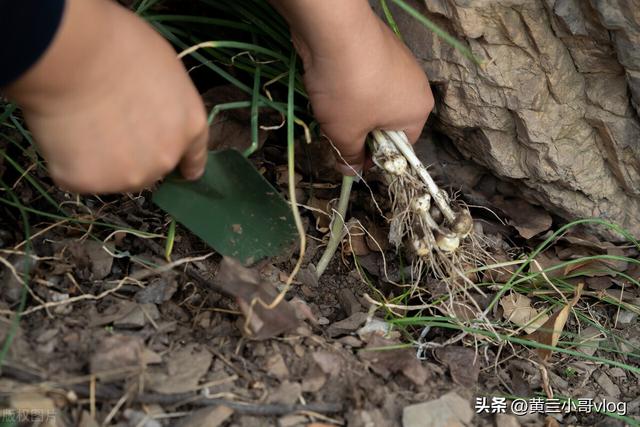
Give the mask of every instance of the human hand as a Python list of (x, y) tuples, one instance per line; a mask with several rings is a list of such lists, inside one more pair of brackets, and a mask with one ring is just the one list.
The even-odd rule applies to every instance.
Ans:
[(316, 0), (271, 0), (290, 23), (294, 43), (304, 63), (304, 83), (312, 105), (314, 114), (323, 132), (339, 150), (343, 163), (339, 169), (346, 174), (352, 174), (363, 167), (365, 160), (364, 139), (374, 129), (403, 130), (413, 144), (418, 138), (434, 103), (433, 97), (425, 74), (410, 51), (372, 11), (366, 0), (327, 0), (320, 2)]
[(56, 183), (67, 190), (82, 193), (108, 193), (138, 190), (150, 185), (178, 166), (185, 178), (196, 179), (203, 173), (207, 156), (208, 129), (204, 107), (200, 97), (171, 46), (149, 26), (132, 13), (108, 0), (68, 0), (60, 29), (44, 56), (19, 80), (7, 88), (7, 94), (21, 106), (26, 120), (42, 155), (47, 161), (50, 174)]

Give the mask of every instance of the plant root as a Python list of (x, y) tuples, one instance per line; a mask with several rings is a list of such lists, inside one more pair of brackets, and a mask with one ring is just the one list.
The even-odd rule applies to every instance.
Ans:
[(462, 285), (463, 289), (476, 286), (470, 278), (468, 271), (484, 265), (490, 256), (484, 248), (481, 236), (476, 235), (472, 218), (468, 208), (462, 203), (451, 199), (445, 191), (439, 188), (422, 163), (415, 154), (411, 145), (403, 132), (377, 130), (373, 132), (373, 162), (384, 172), (392, 205), (389, 240), (398, 249), (407, 245), (414, 255), (413, 266), (413, 275), (416, 287), (425, 273), (429, 272), (449, 285)]

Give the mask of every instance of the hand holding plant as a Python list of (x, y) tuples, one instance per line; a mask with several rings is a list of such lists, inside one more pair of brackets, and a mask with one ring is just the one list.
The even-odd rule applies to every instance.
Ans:
[(365, 161), (364, 141), (367, 134), (376, 129), (397, 130), (405, 132), (412, 143), (416, 141), (433, 106), (433, 98), (426, 75), (412, 54), (383, 22), (374, 14), (366, 0), (272, 0), (273, 4), (290, 23), (294, 44), (304, 63), (304, 82), (313, 108), (313, 112), (323, 131), (339, 150), (343, 160), (352, 167), (342, 165), (341, 170), (347, 174), (353, 174), (352, 168), (361, 169)]

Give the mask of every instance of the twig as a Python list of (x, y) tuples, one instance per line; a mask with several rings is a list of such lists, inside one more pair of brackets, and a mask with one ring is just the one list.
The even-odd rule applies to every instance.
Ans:
[[(303, 411), (308, 412), (314, 412), (322, 414), (331, 413), (337, 413), (343, 411), (343, 405), (340, 403), (323, 403), (295, 404), (290, 405), (286, 404), (259, 404), (242, 402), (219, 398), (213, 399), (202, 399), (188, 402), (197, 406), (226, 406), (241, 414), (264, 416), (280, 416)], [(182, 394), (168, 395), (145, 393), (132, 400), (139, 403), (150, 404), (173, 405), (198, 396), (190, 393)]]

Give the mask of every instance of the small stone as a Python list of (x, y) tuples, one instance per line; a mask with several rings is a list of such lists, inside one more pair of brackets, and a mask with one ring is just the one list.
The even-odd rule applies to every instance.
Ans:
[(318, 325), (323, 326), (330, 324), (330, 320), (327, 318), (323, 316), (318, 318)]
[(113, 324), (115, 328), (128, 329), (139, 329), (145, 326), (147, 320), (144, 313), (142, 309), (139, 305), (135, 305), (129, 313), (118, 319), (114, 320)]
[(313, 393), (319, 391), (325, 384), (327, 380), (327, 377), (317, 365), (314, 365), (305, 376), (302, 382), (302, 392), (309, 392)]
[(171, 299), (179, 287), (174, 277), (161, 276), (152, 279), (147, 287), (136, 293), (135, 300), (139, 303), (149, 303), (160, 304)]
[(603, 390), (607, 396), (617, 399), (620, 397), (620, 391), (619, 387), (615, 384), (613, 382), (605, 373), (601, 372), (595, 376), (595, 379), (598, 384)]
[(608, 370), (609, 375), (614, 377), (621, 378), (626, 378), (626, 374), (624, 370), (618, 367), (614, 367), (609, 369)]
[(201, 409), (195, 412), (178, 425), (181, 427), (216, 427), (221, 425), (233, 414), (233, 410), (225, 406), (218, 406), (214, 407)]
[(288, 415), (278, 419), (278, 427), (294, 427), (303, 426), (307, 424), (307, 417), (302, 415)]
[(302, 268), (299, 272), (297, 276), (297, 280), (298, 280), (305, 286), (312, 288), (317, 288), (318, 284), (318, 277), (314, 267), (311, 263), (308, 268)]
[(270, 393), (269, 397), (267, 398), (267, 402), (272, 403), (277, 403), (281, 404), (290, 405), (297, 403), (301, 395), (302, 391), (302, 385), (298, 382), (283, 381), (281, 385)]
[(162, 363), (162, 357), (157, 353), (145, 347), (142, 354), (142, 359), (145, 365), (159, 364)]
[(380, 319), (373, 318), (369, 321), (361, 328), (357, 330), (358, 337), (364, 341), (368, 341), (371, 335), (375, 335), (383, 337), (388, 335), (391, 330), (391, 325), (388, 323)]
[(359, 302), (354, 293), (349, 289), (344, 288), (340, 289), (337, 295), (338, 300), (341, 307), (347, 316), (351, 316), (356, 313), (362, 311), (362, 307)]
[(348, 346), (354, 348), (359, 348), (363, 345), (362, 341), (357, 338), (353, 336), (346, 336), (339, 338), (337, 341), (346, 346)]
[(299, 358), (303, 358), (306, 352), (305, 347), (299, 344), (295, 344), (293, 347), (294, 352)]
[(468, 401), (464, 399), (454, 392), (451, 392), (438, 399), (418, 404), (410, 405), (404, 408), (402, 422), (403, 427), (462, 427), (473, 419), (474, 413), (470, 406)]
[(378, 409), (374, 409), (372, 410), (355, 410), (349, 413), (347, 417), (347, 425), (350, 427), (390, 427), (396, 425), (385, 418), (382, 412)]
[(162, 427), (162, 424), (158, 421), (151, 418), (144, 412), (130, 409), (126, 409), (123, 413), (124, 417), (129, 421), (128, 425), (132, 426), (141, 427)]
[(269, 358), (266, 363), (266, 369), (269, 374), (279, 379), (284, 379), (288, 378), (290, 374), (284, 359), (280, 353), (276, 353)]
[(333, 338), (341, 335), (345, 335), (351, 333), (355, 331), (359, 328), (366, 322), (367, 318), (367, 314), (362, 312), (358, 312), (343, 320), (334, 323), (329, 326), (326, 331), (328, 336)]
[(97, 346), (90, 360), (90, 372), (93, 374), (104, 374), (113, 371), (122, 370), (128, 368), (135, 369), (144, 367), (144, 345), (142, 339), (137, 337), (122, 335), (112, 335), (104, 338)]
[(629, 324), (633, 323), (636, 319), (637, 318), (637, 314), (630, 311), (623, 310), (618, 314), (617, 319), (617, 323), (620, 324)]
[(341, 358), (335, 354), (325, 351), (321, 350), (316, 352), (312, 356), (313, 359), (323, 372), (328, 375), (334, 376), (340, 373), (341, 367)]

